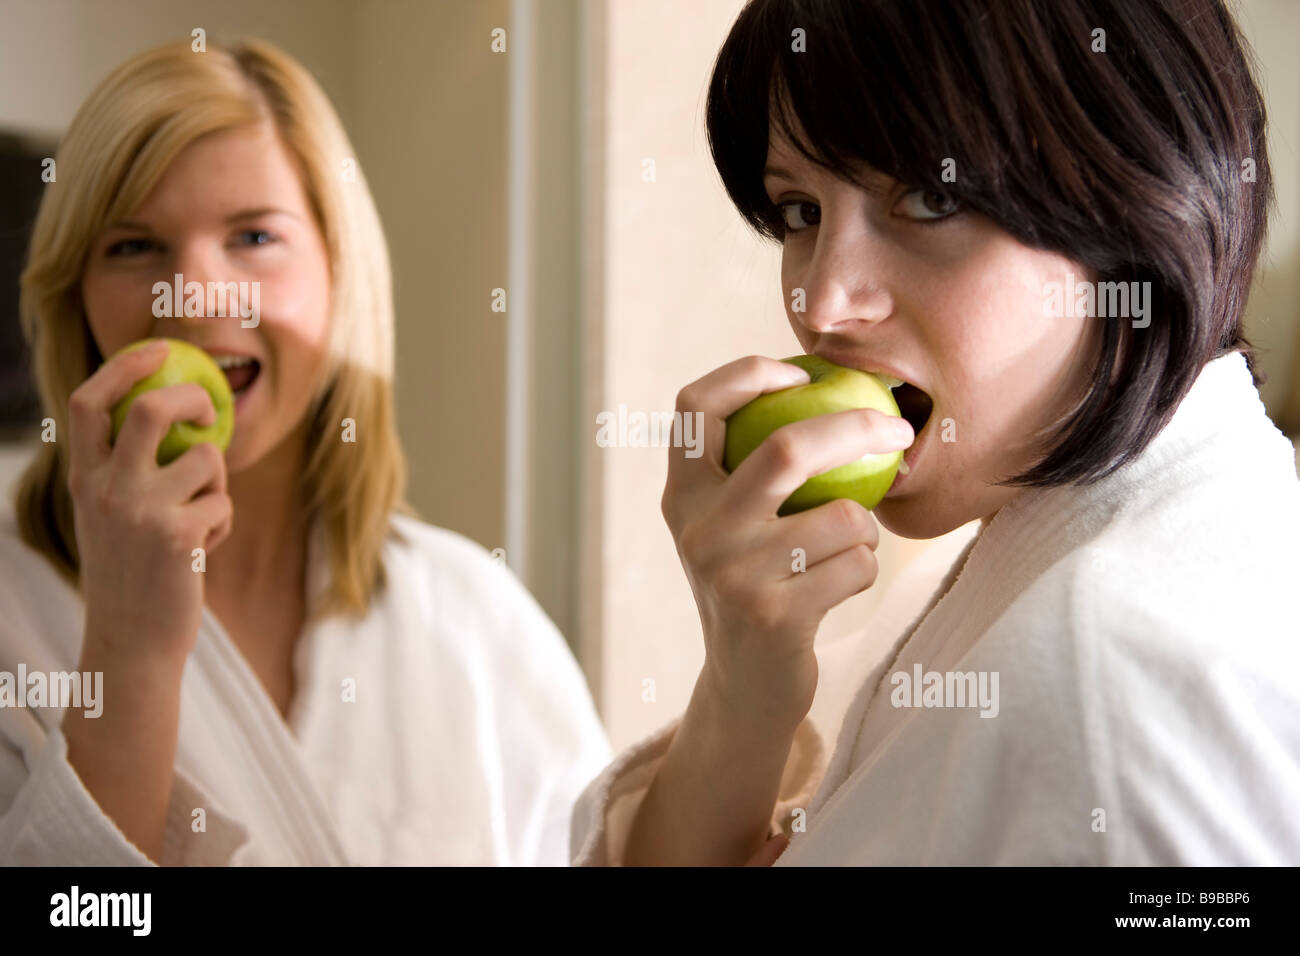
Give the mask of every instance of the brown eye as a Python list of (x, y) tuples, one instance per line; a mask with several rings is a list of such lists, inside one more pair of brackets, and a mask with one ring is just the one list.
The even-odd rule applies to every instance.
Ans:
[(909, 191), (900, 197), (895, 211), (908, 218), (925, 221), (931, 221), (946, 218), (958, 212), (962, 207), (960, 201), (940, 191), (918, 188)]
[(806, 201), (791, 201), (779, 204), (779, 208), (787, 229), (792, 232), (797, 232), (820, 223), (820, 209), (816, 204)]

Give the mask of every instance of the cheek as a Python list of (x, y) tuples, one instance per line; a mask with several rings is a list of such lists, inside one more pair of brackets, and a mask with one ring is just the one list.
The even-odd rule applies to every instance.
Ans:
[(327, 267), (323, 261), (305, 258), (290, 264), (264, 280), (262, 286), (263, 333), (272, 349), (274, 365), (272, 380), (281, 399), (289, 398), (292, 414), (297, 415), (300, 410), (297, 406), (308, 401), (325, 361), (330, 321), (331, 284)]
[(1050, 315), (1046, 301), (1050, 283), (1063, 283), (1067, 274), (1072, 273), (1081, 281), (1092, 281), (1092, 275), (1087, 269), (1054, 255), (1035, 254), (1024, 257), (1017, 268), (1007, 270), (1008, 281), (1002, 292), (1001, 318), (991, 318), (1002, 344), (999, 350), (1008, 373), (1004, 388), (1022, 396), (1026, 401), (1039, 403), (1040, 418), (1050, 417), (1071, 387), (1081, 348), (1086, 347), (1092, 327), (1092, 320), (1075, 316)]
[(794, 302), (793, 291), (802, 284), (803, 274), (803, 258), (795, 242), (787, 241), (782, 244), (780, 270), (781, 284), (785, 298), (785, 304), (787, 312), (791, 311)]
[(288, 265), (273, 277), (262, 281), (260, 293), (263, 320), (271, 324), (286, 347), (311, 352), (323, 348), (329, 328), (330, 284), (328, 272), (313, 262), (301, 262)]
[(128, 344), (148, 336), (153, 324), (152, 312), (153, 296), (149, 282), (127, 275), (89, 270), (83, 278), (80, 291), (88, 324), (102, 354), (108, 356)]
[(788, 322), (798, 342), (805, 352), (810, 352), (816, 344), (817, 335), (805, 325), (791, 307), (792, 300), (787, 296), (786, 314)]
[(806, 294), (801, 293), (796, 297), (797, 282), (787, 273), (787, 259), (783, 257), (782, 274), (782, 293), (784, 297), (784, 308), (788, 323), (805, 352), (810, 351), (815, 344), (817, 336), (801, 319), (795, 307), (804, 310), (808, 308)]
[[(968, 432), (979, 437), (981, 447), (999, 447), (1018, 461), (1025, 453), (1032, 434), (1063, 413), (1077, 380), (1077, 364), (1088, 339), (1088, 320), (1048, 316), (1044, 303), (1046, 283), (1060, 280), (1070, 265), (1054, 256), (1025, 253), (981, 266), (981, 278), (971, 283), (963, 300), (946, 305), (954, 319), (946, 326), (945, 340), (936, 344), (938, 354), (959, 357), (950, 369), (951, 397), (971, 426)], [(1082, 278), (1087, 272), (1074, 265), (1075, 274)]]

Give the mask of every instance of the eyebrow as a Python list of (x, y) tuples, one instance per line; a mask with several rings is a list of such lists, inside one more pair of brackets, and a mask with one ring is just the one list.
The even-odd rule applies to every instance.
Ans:
[[(223, 222), (230, 224), (273, 214), (285, 215), (301, 221), (301, 217), (295, 213), (283, 208), (275, 207), (258, 207), (238, 211), (227, 217)], [(147, 232), (151, 231), (151, 227), (139, 222), (123, 220), (114, 223), (108, 228), (112, 229), (131, 230)]]

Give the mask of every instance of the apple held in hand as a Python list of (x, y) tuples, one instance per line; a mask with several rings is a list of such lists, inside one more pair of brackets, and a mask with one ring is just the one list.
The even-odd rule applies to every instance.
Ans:
[[(902, 417), (890, 389), (878, 376), (868, 372), (840, 366), (818, 356), (802, 355), (781, 360), (807, 370), (811, 382), (759, 396), (729, 416), (726, 425), (724, 465), (729, 474), (774, 431), (792, 422), (844, 410), (870, 408)], [(856, 500), (869, 510), (877, 506), (891, 486), (905, 454), (902, 450), (883, 454), (873, 454), (808, 479), (782, 505), (777, 513), (785, 515), (803, 511), (841, 497)]]
[[(150, 390), (183, 383), (197, 383), (210, 394), (216, 413), (215, 423), (205, 427), (189, 422), (174, 422), (158, 446), (157, 463), (165, 466), (199, 442), (211, 442), (224, 452), (230, 443), (234, 426), (234, 399), (229, 383), (224, 373), (203, 349), (181, 340), (166, 337), (170, 353), (157, 371), (137, 382), (112, 410), (112, 441), (116, 441), (131, 405), (137, 397)], [(151, 344), (155, 339), (145, 339), (124, 347), (117, 355)]]

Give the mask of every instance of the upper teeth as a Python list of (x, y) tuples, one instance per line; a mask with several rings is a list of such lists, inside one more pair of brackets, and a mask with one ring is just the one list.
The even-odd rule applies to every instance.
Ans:
[(891, 389), (896, 388), (904, 384), (903, 380), (898, 378), (881, 373), (878, 373), (878, 377)]
[(224, 355), (213, 356), (214, 360), (219, 367), (224, 370), (249, 364), (255, 360), (248, 356)]

